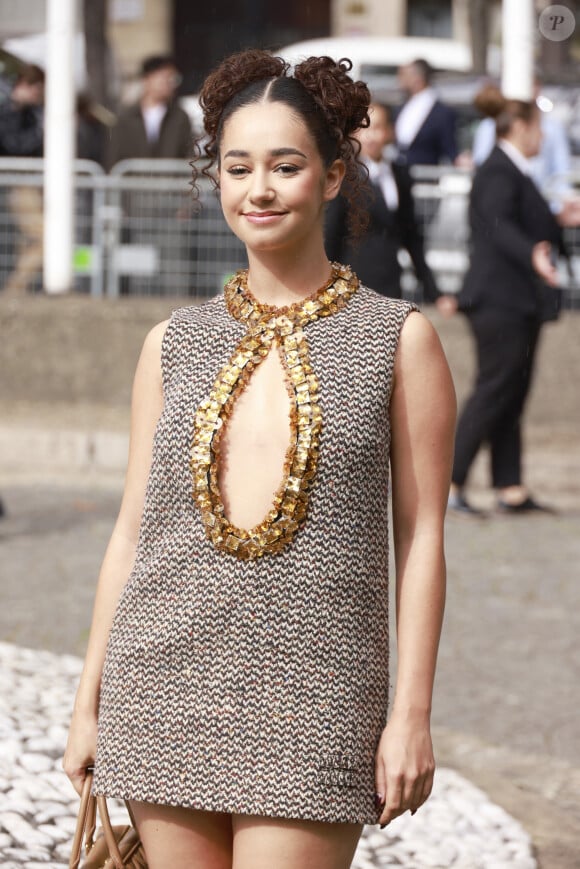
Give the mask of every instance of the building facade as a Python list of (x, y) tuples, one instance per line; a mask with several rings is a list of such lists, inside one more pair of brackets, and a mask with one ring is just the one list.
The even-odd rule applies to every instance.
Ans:
[[(207, 4), (193, 4), (188, 0), (110, 0), (110, 31), (116, 56), (126, 82), (133, 76), (144, 53), (172, 51), (184, 76), (183, 92), (195, 92), (208, 71), (226, 54), (250, 46), (275, 49), (296, 41), (330, 35), (430, 36), (452, 38), (470, 44), (469, 0), (340, 0), (311, 0), (307, 3), (272, 4), (266, 0), (215, 0)], [(490, 0), (492, 26), (489, 33), (492, 38), (499, 38), (499, 20), (500, 0)]]
[[(124, 100), (134, 95), (141, 60), (149, 54), (174, 53), (183, 76), (182, 93), (195, 93), (207, 73), (224, 55), (250, 45), (275, 50), (292, 42), (323, 36), (376, 35), (400, 37), (407, 35), (452, 38), (474, 47), (474, 39), (499, 47), (501, 43), (501, 0), (354, 0), (309, 0), (305, 3), (272, 3), (267, 0), (213, 0), (207, 3), (193, 3), (189, 0), (90, 0), (106, 10), (117, 95)], [(0, 44), (13, 37), (30, 37), (44, 32), (46, 25), (46, 0), (0, 0)], [(43, 63), (42, 42), (40, 38), (22, 59)], [(539, 45), (540, 62), (548, 67), (547, 49), (558, 50), (558, 44)], [(486, 20), (487, 34), (472, 17), (476, 7)], [(83, 0), (77, 0), (79, 12), (79, 42), (81, 38)], [(538, 14), (549, 0), (533, 0)], [(562, 69), (559, 51), (553, 66)], [(580, 51), (577, 39), (575, 51)]]

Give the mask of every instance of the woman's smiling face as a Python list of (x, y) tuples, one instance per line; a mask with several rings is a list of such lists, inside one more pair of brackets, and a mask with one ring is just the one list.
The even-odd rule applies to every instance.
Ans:
[(228, 225), (250, 250), (263, 251), (300, 247), (316, 233), (322, 233), (323, 204), (338, 195), (344, 171), (342, 161), (337, 161), (329, 168), (325, 167), (313, 137), (301, 117), (282, 102), (261, 102), (238, 108), (226, 122), (220, 144), (219, 180), (223, 212)]

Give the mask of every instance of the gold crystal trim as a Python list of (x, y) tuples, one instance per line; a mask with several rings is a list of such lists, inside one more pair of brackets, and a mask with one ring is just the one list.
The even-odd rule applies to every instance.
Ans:
[[(317, 471), (322, 415), (319, 400), (319, 383), (310, 363), (308, 346), (303, 328), (309, 323), (334, 313), (344, 307), (359, 285), (358, 279), (348, 267), (333, 263), (331, 280), (303, 301), (284, 307), (276, 307), (259, 303), (251, 294), (247, 285), (247, 271), (238, 271), (224, 287), (226, 305), (231, 315), (247, 324), (247, 331), (218, 375), (208, 398), (203, 401), (196, 412), (191, 459), (194, 499), (200, 511), (206, 535), (218, 549), (244, 559), (251, 559), (279, 551), (290, 542), (306, 519), (309, 496)], [(246, 387), (255, 369), (268, 354), (277, 342), (286, 375), (286, 387), (291, 398), (290, 419), (290, 442), (286, 453), (281, 484), (275, 494), (271, 508), (261, 523), (250, 529), (237, 528), (227, 518), (218, 483), (222, 438), (237, 398)]]

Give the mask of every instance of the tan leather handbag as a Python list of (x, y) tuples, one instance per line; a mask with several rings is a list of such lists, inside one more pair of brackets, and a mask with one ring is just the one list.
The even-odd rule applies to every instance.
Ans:
[[(137, 831), (132, 823), (124, 826), (112, 826), (110, 820), (105, 796), (94, 797), (91, 793), (93, 773), (90, 769), (84, 782), (76, 828), (69, 865), (69, 869), (78, 869), (81, 859), (84, 839), (86, 856), (82, 864), (82, 869), (148, 869), (143, 847)], [(97, 808), (102, 827), (95, 839)]]

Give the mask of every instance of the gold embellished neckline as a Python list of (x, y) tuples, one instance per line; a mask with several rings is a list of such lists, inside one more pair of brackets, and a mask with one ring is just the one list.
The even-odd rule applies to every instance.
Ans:
[(298, 325), (304, 325), (308, 322), (334, 313), (344, 306), (360, 284), (358, 279), (349, 267), (338, 263), (331, 263), (331, 275), (328, 281), (303, 299), (285, 306), (275, 306), (260, 302), (252, 294), (248, 286), (248, 269), (240, 270), (225, 284), (224, 293), (226, 306), (231, 315), (238, 320), (247, 321), (249, 325), (269, 321), (277, 322), (280, 317)]
[[(306, 520), (310, 492), (317, 472), (322, 415), (319, 399), (319, 382), (311, 364), (306, 332), (302, 327), (319, 318), (329, 316), (342, 308), (359, 286), (358, 279), (348, 267), (333, 263), (331, 280), (306, 299), (283, 308), (261, 304), (248, 292), (246, 271), (239, 271), (224, 287), (227, 309), (236, 319), (246, 322), (247, 328), (229, 360), (219, 372), (208, 397), (198, 407), (195, 420), (191, 458), (193, 481), (193, 496), (199, 510), (206, 535), (217, 549), (243, 559), (253, 559), (278, 552), (290, 542)], [(227, 518), (219, 484), (219, 474), (223, 435), (236, 401), (247, 385), (255, 369), (276, 345), (287, 377), (287, 387), (292, 400), (290, 411), (290, 440), (284, 463), (282, 481), (274, 496), (271, 508), (262, 521), (250, 530), (236, 527)]]

